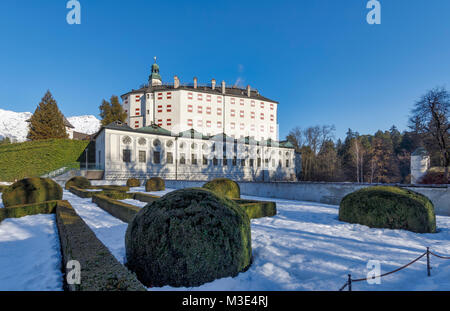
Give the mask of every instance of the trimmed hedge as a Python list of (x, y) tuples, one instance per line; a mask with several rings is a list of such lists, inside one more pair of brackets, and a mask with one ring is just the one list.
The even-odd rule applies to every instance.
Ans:
[(91, 182), (86, 178), (81, 176), (76, 176), (74, 177), (73, 177), (68, 180), (65, 185), (65, 189), (69, 189), (71, 186), (75, 186), (81, 189), (85, 189), (90, 187), (91, 186)]
[(61, 186), (51, 179), (47, 178), (27, 178), (16, 182), (5, 189), (2, 194), (3, 203), (5, 207), (44, 202), (54, 200), (61, 200), (63, 192)]
[(135, 276), (121, 264), (117, 260), (80, 217), (73, 208), (67, 201), (59, 201), (56, 210), (56, 217), (60, 240), (63, 260), (63, 268), (67, 267), (67, 263), (72, 260), (76, 260), (80, 263), (81, 271), (81, 284), (76, 284), (72, 285), (66, 284), (66, 289), (73, 291), (145, 291), (144, 286), (137, 280)]
[(251, 263), (251, 238), (250, 221), (246, 213), (235, 203), (225, 197), (221, 197), (208, 190), (201, 188), (188, 188), (179, 190), (169, 193), (140, 210), (128, 227), (125, 240), (127, 261), (127, 266), (135, 272), (141, 282), (147, 286), (154, 286), (158, 287), (168, 285), (178, 287), (182, 286), (187, 287), (197, 286), (224, 277), (234, 277), (240, 272), (246, 270)]
[(138, 192), (133, 194), (133, 199), (138, 200), (142, 202), (152, 203), (160, 198), (159, 196), (149, 195), (151, 194), (142, 193)]
[(141, 208), (139, 207), (122, 202), (116, 200), (108, 197), (104, 195), (94, 195), (92, 198), (92, 202), (97, 204), (101, 208), (113, 216), (127, 223), (131, 222), (134, 217)]
[(250, 219), (254, 219), (258, 218), (275, 216), (277, 213), (276, 204), (275, 202), (265, 201), (248, 200), (240, 199), (234, 199), (232, 200), (245, 210), (247, 214)]
[(240, 188), (238, 184), (232, 180), (225, 178), (217, 178), (204, 184), (203, 187), (204, 188), (214, 192), (214, 193), (218, 195), (225, 196), (231, 199), (235, 199), (240, 198)]
[(9, 186), (2, 185), (0, 185), (0, 193), (1, 193)]
[(138, 187), (142, 184), (141, 183), (138, 179), (134, 178), (129, 178), (126, 183), (127, 186), (130, 187)]
[(146, 192), (155, 191), (160, 191), (165, 190), (165, 183), (163, 179), (158, 177), (153, 177), (149, 179), (148, 179), (145, 184), (145, 190)]
[(18, 218), (31, 215), (44, 214), (50, 214), (54, 213), (57, 205), (58, 201), (49, 201), (45, 202), (13, 206), (5, 208), (0, 208), (0, 222), (7, 218)]
[[(71, 186), (70, 188), (69, 186), (69, 191), (74, 194), (82, 198), (91, 198), (94, 194), (98, 194), (100, 192), (94, 191), (90, 191), (83, 189), (81, 189), (75, 186)], [(104, 191), (100, 191), (101, 194)]]
[(361, 189), (345, 196), (340, 203), (339, 216), (339, 220), (346, 222), (360, 224), (375, 228), (403, 229), (419, 233), (432, 233), (436, 232), (436, 219), (433, 204), (426, 196), (403, 188), (388, 186), (375, 186)]

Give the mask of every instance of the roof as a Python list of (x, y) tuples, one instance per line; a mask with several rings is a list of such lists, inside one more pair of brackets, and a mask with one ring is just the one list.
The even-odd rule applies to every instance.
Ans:
[(289, 148), (295, 148), (293, 144), (290, 141), (286, 140), (284, 141), (280, 141), (279, 144), (280, 147)]
[(427, 156), (429, 155), (426, 149), (422, 147), (420, 147), (416, 149), (411, 155), (414, 156)]
[(209, 139), (209, 137), (204, 135), (201, 133), (193, 129), (188, 130), (183, 132), (181, 132), (177, 135), (180, 137), (194, 138), (199, 139)]
[[(222, 95), (222, 90), (221, 86), (216, 86), (213, 90), (211, 85), (205, 85), (199, 86), (195, 89), (194, 85), (188, 84), (181, 85), (176, 89), (173, 84), (165, 84), (152, 86), (144, 86), (136, 90), (131, 91), (121, 95), (121, 97), (132, 94), (147, 93), (151, 93), (161, 91), (167, 91), (186, 90), (205, 93), (211, 94)], [(278, 104), (278, 102), (270, 99), (261, 95), (257, 90), (252, 89), (250, 93), (250, 98), (247, 94), (247, 90), (245, 88), (231, 87), (226, 87), (225, 96), (232, 96), (242, 98), (249, 98)]]
[(139, 132), (150, 134), (155, 134), (159, 135), (172, 136), (172, 132), (169, 131), (153, 123), (149, 126), (136, 129), (134, 129), (134, 131)]
[(67, 117), (63, 116), (64, 121), (64, 125), (67, 127), (72, 128), (76, 128), (65, 118)]

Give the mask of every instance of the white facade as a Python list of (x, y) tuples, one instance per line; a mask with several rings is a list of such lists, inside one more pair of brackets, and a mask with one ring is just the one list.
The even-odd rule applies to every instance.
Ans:
[(235, 139), (227, 136), (224, 142), (223, 134), (212, 137), (187, 137), (148, 133), (126, 127), (122, 129), (108, 126), (100, 131), (96, 137), (96, 166), (104, 168), (104, 178), (112, 180), (134, 177), (143, 179), (155, 176), (159, 176), (165, 179), (208, 180), (218, 177), (226, 177), (235, 180), (257, 180), (261, 181), (296, 180), (296, 155), (293, 148), (278, 145), (274, 146), (259, 145), (255, 142)]
[[(180, 85), (177, 77), (174, 78), (174, 84), (155, 83), (155, 79), (151, 75), (149, 86), (129, 92), (121, 96), (124, 109), (128, 115), (126, 122), (131, 128), (139, 128), (155, 124), (176, 133), (192, 129), (209, 136), (224, 132), (229, 136), (237, 139), (249, 136), (258, 141), (270, 139), (278, 141), (277, 107), (278, 103), (262, 96), (256, 90), (252, 90), (249, 86), (245, 89), (230, 87), (226, 87), (223, 81), (221, 86), (216, 86), (214, 78), (210, 85), (198, 86), (196, 78), (193, 85)], [(159, 67), (156, 67), (158, 71), (159, 77)]]
[(420, 180), (426, 173), (430, 167), (430, 157), (427, 152), (424, 148), (418, 148), (416, 151), (411, 154), (411, 184), (417, 184)]

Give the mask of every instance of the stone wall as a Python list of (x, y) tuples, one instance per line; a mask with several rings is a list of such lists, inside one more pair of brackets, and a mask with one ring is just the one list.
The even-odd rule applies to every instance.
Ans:
[[(293, 182), (238, 182), (241, 189), (241, 194), (246, 195), (285, 199), (316, 202), (334, 205), (338, 205), (343, 197), (348, 194), (359, 189), (374, 185), (372, 184), (340, 183)], [(433, 203), (435, 207), (435, 211), (437, 215), (450, 216), (450, 188), (447, 186), (422, 186), (398, 185), (427, 196)], [(189, 187), (200, 187), (205, 183), (202, 181), (181, 180), (177, 181), (171, 180), (166, 180), (166, 187), (177, 189)]]

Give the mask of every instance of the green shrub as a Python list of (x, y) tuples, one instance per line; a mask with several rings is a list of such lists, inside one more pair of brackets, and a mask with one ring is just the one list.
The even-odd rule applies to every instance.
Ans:
[(251, 240), (250, 221), (244, 210), (231, 200), (216, 195), (212, 192), (201, 188), (188, 188), (169, 193), (140, 210), (128, 227), (125, 238), (127, 265), (146, 286), (154, 286), (158, 287), (167, 285), (179, 287), (183, 286), (188, 287), (197, 286), (224, 277), (234, 277), (240, 272), (245, 270), (251, 263)]
[(54, 180), (47, 178), (27, 178), (16, 182), (5, 189), (2, 195), (3, 204), (6, 207), (18, 205), (29, 204), (62, 199), (62, 188)]
[(158, 177), (153, 177), (149, 179), (148, 179), (145, 184), (145, 188), (146, 192), (155, 191), (160, 191), (165, 190), (165, 183), (163, 179)]
[(57, 205), (59, 201), (48, 201), (39, 203), (35, 203), (22, 205), (17, 205), (9, 207), (4, 208), (0, 208), (0, 222), (7, 218), (18, 218), (31, 215), (44, 214), (50, 214), (54, 213)]
[(344, 197), (340, 203), (339, 216), (339, 220), (347, 222), (360, 224), (375, 228), (403, 229), (419, 233), (434, 233), (436, 230), (436, 220), (433, 203), (425, 196), (420, 194), (403, 188), (387, 186), (376, 186), (361, 189), (350, 194)]
[(249, 200), (239, 199), (233, 199), (233, 201), (246, 211), (247, 214), (250, 219), (275, 216), (277, 212), (276, 206), (276, 202), (264, 201)]
[(235, 182), (229, 179), (225, 178), (217, 178), (204, 184), (203, 187), (204, 188), (214, 192), (214, 193), (218, 195), (225, 196), (232, 199), (240, 198), (240, 189), (239, 185)]
[(2, 185), (0, 185), (0, 193), (1, 193), (9, 186)]
[(77, 188), (84, 189), (88, 188), (91, 186), (91, 182), (86, 178), (81, 176), (76, 176), (71, 178), (66, 182), (65, 187), (65, 189), (69, 189), (72, 186), (76, 186)]
[(123, 221), (128, 223), (132, 221), (137, 212), (141, 209), (140, 207), (125, 203), (101, 194), (99, 195), (95, 194), (92, 198), (92, 202), (97, 204), (101, 208), (113, 216)]
[(141, 184), (139, 180), (135, 178), (129, 178), (127, 181), (126, 185), (129, 187), (139, 187)]
[(128, 186), (110, 185), (99, 185), (95, 186), (92, 186), (88, 188), (91, 189), (101, 189), (107, 191), (120, 191), (125, 192), (129, 191), (129, 187)]

